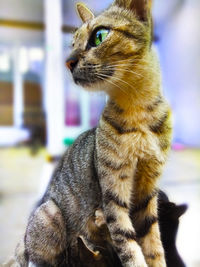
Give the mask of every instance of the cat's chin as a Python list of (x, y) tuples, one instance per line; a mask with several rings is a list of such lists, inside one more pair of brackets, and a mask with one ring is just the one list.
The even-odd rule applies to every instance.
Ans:
[(93, 88), (95, 88), (95, 85), (92, 83), (87, 82), (83, 81), (85, 82), (76, 82), (77, 85), (88, 91), (97, 91)]
[(76, 84), (85, 88), (86, 87), (91, 87), (96, 83), (94, 82), (88, 81), (88, 80), (80, 78), (74, 78), (74, 81)]
[(88, 91), (94, 92), (103, 91), (104, 86), (103, 85), (103, 81), (98, 81), (100, 80), (93, 82), (89, 82), (85, 80), (79, 79), (75, 80), (74, 80), (77, 85), (82, 87), (83, 88), (87, 91)]
[(102, 89), (98, 86), (97, 87), (97, 83), (93, 84), (85, 85), (84, 86), (80, 84), (80, 85), (85, 91), (94, 92), (99, 92), (104, 90)]

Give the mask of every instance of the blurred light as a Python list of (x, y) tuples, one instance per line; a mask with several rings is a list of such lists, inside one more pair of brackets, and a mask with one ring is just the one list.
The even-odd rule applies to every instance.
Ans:
[(34, 47), (35, 48), (30, 48), (29, 53), (29, 57), (30, 61), (43, 61), (44, 57), (44, 53), (43, 49)]
[(0, 54), (0, 71), (3, 72), (9, 72), (10, 68), (10, 57), (8, 53), (4, 52), (5, 53)]
[(28, 71), (29, 67), (28, 51), (27, 48), (23, 47), (20, 50), (20, 57), (19, 68), (21, 73), (24, 73)]

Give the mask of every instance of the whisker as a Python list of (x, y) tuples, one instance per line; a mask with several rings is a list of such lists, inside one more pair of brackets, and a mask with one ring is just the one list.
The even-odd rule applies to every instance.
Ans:
[(100, 79), (113, 85), (116, 87), (118, 87), (120, 90), (121, 91), (128, 96), (127, 92), (122, 89), (124, 88), (122, 88), (115, 83), (110, 80), (104, 78), (98, 74), (97, 73), (97, 77), (101, 78)]
[[(96, 66), (94, 66), (98, 69), (100, 68), (103, 69), (111, 69), (115, 67), (130, 67), (128, 68), (132, 67), (128, 64), (124, 64), (125, 63), (121, 64), (117, 64), (113, 65), (115, 64), (103, 66), (103, 68), (102, 67), (102, 65)], [(145, 66), (138, 64), (134, 64), (133, 67), (136, 66), (136, 67), (140, 67), (142, 71), (143, 70), (150, 70), (154, 72), (156, 72), (155, 68), (147, 66), (143, 65)], [(139, 72), (138, 75), (140, 75)]]
[[(117, 77), (112, 76), (112, 78), (118, 81), (122, 82), (130, 87), (132, 87), (132, 85), (125, 81)], [(110, 78), (110, 76), (105, 74), (101, 74), (103, 73), (99, 74), (105, 77)]]
[[(130, 65), (128, 64), (126, 64), (122, 63), (124, 64), (119, 64), (111, 65), (103, 66), (106, 68), (115, 67), (120, 66), (118, 67), (122, 66), (126, 66), (130, 67)], [(132, 66), (138, 66), (142, 68), (140, 69), (147, 69), (154, 70), (153, 66), (152, 68), (149, 66), (139, 64), (135, 64)]]
[[(138, 73), (131, 70), (129, 70), (122, 68), (117, 68), (117, 70), (119, 70), (131, 73), (141, 77), (145, 77), (143, 75)], [(104, 70), (107, 71), (107, 69), (102, 69), (103, 72)]]
[[(127, 62), (128, 63), (124, 65), (130, 66), (129, 65), (130, 63), (141, 62), (145, 62), (149, 63), (150, 62), (144, 59), (134, 59), (130, 58), (132, 59), (126, 59), (118, 60), (110, 62), (108, 63), (110, 64), (105, 66), (108, 67), (113, 66), (120, 65), (118, 66), (123, 65), (119, 63)], [(94, 67), (102, 67), (103, 64), (102, 63), (100, 64), (94, 64)], [(91, 68), (91, 65), (89, 64), (85, 66), (80, 67), (83, 68)], [(139, 66), (142, 64), (134, 64), (135, 66)], [(149, 67), (147, 66), (141, 66), (142, 67)], [(105, 62), (104, 64), (106, 64)]]
[[(141, 67), (141, 69), (143, 69), (150, 70), (155, 72), (154, 68), (151, 68), (150, 66), (138, 64), (135, 64), (138, 60), (130, 59), (125, 59), (123, 60), (119, 60), (111, 62), (109, 62), (109, 65), (98, 64), (94, 64), (94, 66), (91, 66), (90, 64), (80, 67), (83, 69), (92, 69), (93, 67), (99, 69), (97, 68), (101, 68), (103, 67), (105, 69), (109, 68), (108, 69), (116, 67), (126, 67), (126, 66), (130, 68), (130, 63), (134, 63), (134, 65), (134, 66)], [(142, 59), (140, 59), (140, 62), (146, 62), (146, 60)], [(124, 62), (126, 63), (123, 63)]]
[[(112, 63), (118, 63), (126, 61), (132, 62), (135, 60), (131, 59), (125, 59), (127, 60), (123, 59), (125, 60), (119, 60), (111, 62), (109, 62), (109, 65), (106, 65), (109, 66), (110, 65), (111, 67), (112, 65)], [(100, 64), (94, 64), (94, 67), (102, 67), (103, 63), (102, 63)], [(85, 67), (91, 68), (91, 65), (89, 64), (84, 66), (80, 67), (82, 68), (86, 68)], [(104, 63), (105, 64), (106, 64), (108, 63)]]
[(115, 64), (111, 65), (108, 65), (98, 64), (91, 66), (90, 64), (82, 66), (80, 67), (83, 69), (88, 68), (86, 69), (100, 68), (98, 67), (110, 68), (116, 66), (130, 66), (127, 64), (122, 63), (124, 64), (119, 64), (113, 65)]
[(143, 62), (148, 63), (150, 62), (144, 59), (135, 58), (137, 59), (135, 59), (131, 58), (129, 59), (117, 60), (115, 61), (109, 62), (110, 64), (115, 63), (125, 62), (123, 61), (128, 62), (126, 61), (134, 63), (135, 62)]

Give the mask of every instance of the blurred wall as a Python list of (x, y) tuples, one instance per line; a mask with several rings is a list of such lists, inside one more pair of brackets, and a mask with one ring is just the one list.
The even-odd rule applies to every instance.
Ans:
[[(199, 20), (200, 12), (200, 0), (169, 0), (165, 2), (158, 0), (154, 0), (154, 9), (155, 33), (158, 38), (156, 45), (159, 53), (163, 75), (163, 83), (164, 91), (172, 107), (174, 116), (174, 141), (186, 145), (200, 147), (200, 126), (198, 117), (200, 110), (200, 52), (199, 48), (200, 40), (200, 24)], [(42, 49), (44, 55), (52, 48), (45, 46), (45, 36), (43, 30), (29, 30), (12, 27), (2, 27), (1, 20), (16, 20), (27, 21), (37, 23), (45, 23), (45, 18), (44, 1), (40, 0), (0, 0), (0, 61), (2, 60), (1, 53), (7, 52), (12, 62), (12, 54), (15, 46), (27, 49), (36, 47)], [(70, 120), (76, 126), (84, 120), (87, 112), (91, 112), (91, 106), (99, 108), (95, 112), (97, 118), (88, 118), (92, 123), (84, 124), (88, 127), (93, 126), (102, 109), (104, 101), (101, 95), (98, 105), (92, 105), (93, 99), (88, 99), (83, 106), (83, 99), (86, 99), (84, 94), (80, 93), (80, 90), (75, 87), (70, 77), (64, 69), (64, 60), (70, 52), (69, 46), (72, 35), (65, 33), (61, 33), (63, 40), (63, 63), (63, 73), (65, 96), (64, 102), (65, 108), (65, 117), (63, 122), (64, 128)], [(80, 20), (77, 16), (74, 6), (77, 1), (67, 0), (62, 0), (62, 19), (63, 25), (77, 26), (81, 24)], [(12, 124), (12, 113), (14, 112), (11, 107), (12, 99), (9, 95), (15, 83), (13, 79), (11, 81), (12, 84), (3, 86), (4, 82), (0, 74), (1, 93), (8, 86), (9, 88), (6, 92), (5, 97), (0, 99), (1, 103), (5, 101), (4, 106), (1, 104), (0, 114), (7, 113), (8, 121), (3, 123)], [(46, 63), (45, 56), (40, 58), (40, 65), (34, 63), (31, 68), (40, 76), (43, 95), (42, 98), (44, 109), (48, 115), (48, 109), (45, 105), (46, 101), (46, 93), (44, 90), (43, 81), (45, 77), (43, 70)], [(97, 15), (112, 2), (111, 0), (99, 1), (86, 0), (86, 2)], [(79, 127), (74, 136), (84, 129)], [(69, 135), (69, 128), (63, 135)], [(88, 104), (90, 108), (86, 109)], [(84, 113), (85, 109), (89, 110)]]
[[(160, 57), (163, 75), (163, 80), (164, 90), (170, 102), (173, 109), (174, 119), (174, 141), (188, 145), (200, 147), (200, 125), (199, 121), (200, 109), (200, 29), (200, 0), (168, 0), (167, 3), (162, 1), (157, 0), (155, 3), (155, 17), (156, 33), (159, 38), (158, 48)], [(166, 3), (169, 8), (168, 10), (166, 7)]]

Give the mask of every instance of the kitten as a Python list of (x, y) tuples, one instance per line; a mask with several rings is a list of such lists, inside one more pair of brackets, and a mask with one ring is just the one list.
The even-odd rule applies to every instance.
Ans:
[(185, 267), (185, 265), (183, 261), (180, 256), (176, 247), (176, 239), (179, 223), (179, 218), (185, 213), (187, 209), (187, 205), (183, 204), (181, 205), (177, 205), (173, 202), (169, 202), (168, 198), (164, 192), (160, 191), (159, 194), (159, 203), (158, 201), (159, 209), (159, 224), (160, 226), (161, 238), (165, 252), (167, 266), (170, 267)]
[(29, 219), (25, 237), (25, 255), (27, 260), (39, 265), (51, 264), (53, 266), (63, 266), (56, 263), (66, 255), (68, 246), (76, 241), (79, 236), (83, 236), (85, 241), (92, 250), (94, 245), (102, 241), (100, 228), (94, 222), (95, 210), (102, 210), (108, 229), (108, 240), (115, 249), (123, 267), (166, 267), (164, 252), (160, 238), (157, 210), (157, 196), (158, 190), (157, 183), (166, 160), (171, 141), (171, 129), (170, 110), (161, 92), (160, 69), (152, 48), (152, 33), (151, 0), (117, 0), (105, 11), (96, 18), (84, 4), (77, 4), (77, 10), (84, 23), (75, 34), (73, 44), (73, 51), (66, 63), (72, 73), (74, 82), (90, 90), (103, 90), (108, 94), (109, 100), (104, 110), (97, 128), (84, 132), (66, 152), (59, 164), (37, 209), (33, 211)]

